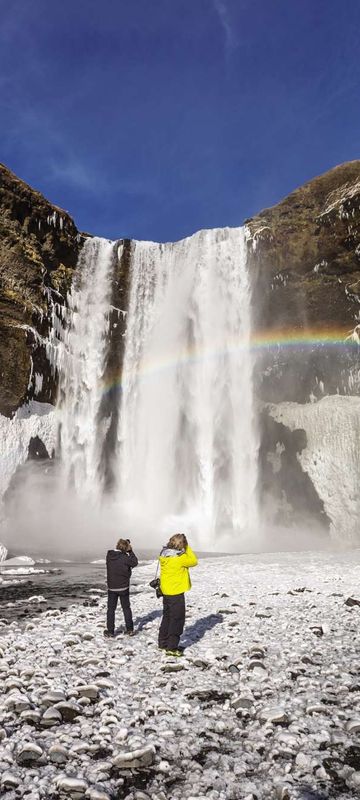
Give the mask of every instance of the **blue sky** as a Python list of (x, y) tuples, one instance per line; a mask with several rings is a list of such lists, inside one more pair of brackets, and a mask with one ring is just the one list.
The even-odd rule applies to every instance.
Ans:
[(61, 4), (42, 0), (0, 0), (0, 160), (57, 204), (70, 212), (79, 228), (110, 238), (127, 237), (164, 241), (179, 239), (201, 228), (241, 224), (245, 218), (274, 203), (303, 182), (341, 162), (360, 157), (360, 0), (62, 0)]

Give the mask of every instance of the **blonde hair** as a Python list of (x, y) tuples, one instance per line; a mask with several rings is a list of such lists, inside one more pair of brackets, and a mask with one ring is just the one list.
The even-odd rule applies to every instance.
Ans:
[(122, 552), (128, 552), (129, 548), (129, 543), (127, 540), (123, 539), (119, 539), (116, 545), (116, 549)]
[(188, 545), (187, 539), (185, 535), (183, 534), (177, 533), (170, 538), (167, 547), (178, 550), (185, 550)]

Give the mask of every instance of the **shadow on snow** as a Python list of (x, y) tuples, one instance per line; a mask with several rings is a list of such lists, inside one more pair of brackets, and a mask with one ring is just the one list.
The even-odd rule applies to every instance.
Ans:
[(202, 639), (206, 632), (214, 628), (218, 624), (223, 623), (223, 615), (219, 613), (212, 613), (205, 617), (199, 619), (189, 627), (186, 628), (182, 641), (182, 646), (189, 647)]

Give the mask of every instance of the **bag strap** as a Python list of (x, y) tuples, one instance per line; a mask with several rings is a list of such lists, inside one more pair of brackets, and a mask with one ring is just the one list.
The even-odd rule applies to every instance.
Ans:
[(160, 563), (158, 559), (157, 564), (155, 575), (155, 578), (153, 579), (157, 579), (159, 570)]

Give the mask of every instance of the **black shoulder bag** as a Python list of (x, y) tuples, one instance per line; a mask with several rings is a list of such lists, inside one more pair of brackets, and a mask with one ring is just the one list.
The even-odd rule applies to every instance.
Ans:
[(155, 578), (151, 580), (149, 584), (151, 588), (155, 589), (156, 597), (159, 598), (163, 596), (163, 594), (160, 587), (160, 579), (158, 576), (159, 566), (159, 562), (158, 560), (155, 576)]

